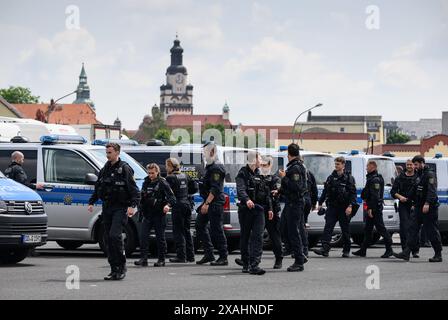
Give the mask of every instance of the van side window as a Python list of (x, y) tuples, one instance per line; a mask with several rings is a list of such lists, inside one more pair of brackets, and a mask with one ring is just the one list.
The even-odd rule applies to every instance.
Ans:
[(84, 180), (87, 173), (98, 174), (97, 170), (83, 158), (75, 152), (61, 149), (43, 149), (44, 175), (45, 182), (56, 183), (79, 184), (84, 184)]
[(13, 150), (0, 150), (0, 170), (4, 171), (11, 163), (11, 154), (15, 151), (19, 151), (23, 153), (25, 158), (25, 161), (23, 165), (23, 169), (27, 175), (29, 183), (36, 183), (37, 167), (37, 150), (25, 150), (15, 149)]

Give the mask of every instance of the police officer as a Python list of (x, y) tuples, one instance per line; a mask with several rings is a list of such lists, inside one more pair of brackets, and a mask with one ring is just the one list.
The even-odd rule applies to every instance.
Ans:
[(261, 161), (260, 153), (252, 151), (248, 153), (248, 162), (246, 166), (241, 168), (236, 176), (237, 196), (239, 201), (238, 208), (238, 213), (241, 232), (240, 244), (241, 252), (241, 260), (243, 264), (243, 272), (255, 275), (263, 275), (266, 271), (259, 267), (263, 250), (263, 234), (265, 226), (265, 206), (268, 210), (269, 220), (273, 219), (272, 203), (270, 196), (270, 190), (259, 170)]
[(125, 278), (126, 272), (126, 260), (122, 235), (122, 231), (128, 220), (128, 218), (133, 216), (139, 201), (139, 190), (133, 177), (134, 173), (130, 166), (119, 158), (120, 150), (120, 145), (113, 143), (106, 144), (106, 151), (107, 161), (104, 167), (100, 170), (97, 182), (93, 193), (89, 201), (88, 211), (93, 213), (93, 206), (99, 199), (103, 201), (102, 208), (102, 221), (104, 228), (104, 240), (108, 255), (108, 260), (111, 267), (111, 273), (103, 279), (108, 280), (121, 280)]
[[(407, 237), (409, 230), (411, 215), (413, 206), (411, 197), (412, 193), (417, 177), (414, 165), (410, 158), (406, 163), (406, 170), (401, 172), (401, 173), (395, 180), (390, 193), (392, 197), (399, 200), (398, 210), (399, 214), (400, 222), (400, 240), (403, 251), (406, 247)], [(412, 254), (414, 258), (418, 258), (419, 249), (418, 247), (413, 250)]]
[(176, 158), (168, 158), (166, 162), (167, 175), (166, 179), (174, 193), (176, 199), (176, 203), (172, 208), (173, 235), (176, 245), (176, 257), (168, 260), (173, 263), (195, 262), (193, 241), (190, 229), (191, 223), (192, 209), (190, 199), (191, 195), (195, 194), (198, 190), (197, 183), (186, 174), (181, 172), (180, 163)]
[(33, 184), (28, 181), (27, 175), (22, 166), (25, 160), (23, 153), (19, 151), (14, 151), (11, 155), (11, 163), (7, 169), (5, 169), (4, 173), (6, 177), (24, 185), (34, 190), (43, 188), (43, 184)]
[(295, 260), (294, 264), (288, 267), (287, 271), (292, 272), (303, 271), (304, 260), (302, 243), (300, 231), (299, 230), (304, 218), (304, 210), (305, 194), (307, 190), (307, 185), (306, 170), (300, 160), (300, 150), (298, 145), (293, 143), (288, 146), (288, 163), (286, 171), (282, 170), (279, 171), (279, 176), (282, 178), (280, 192), (285, 198), (285, 206), (282, 215), (282, 219), (285, 219), (286, 226), (288, 231), (288, 236), (292, 252)]
[(438, 229), (438, 209), (439, 203), (437, 193), (437, 182), (436, 175), (425, 163), (425, 159), (421, 156), (415, 156), (412, 160), (417, 170), (418, 174), (411, 197), (414, 203), (415, 209), (411, 219), (406, 247), (403, 251), (393, 255), (400, 259), (409, 261), (411, 251), (418, 249), (418, 232), (422, 224), (435, 252), (434, 257), (429, 259), (429, 262), (442, 262), (442, 246), (440, 233)]
[(373, 160), (369, 160), (367, 164), (367, 179), (366, 184), (361, 194), (361, 198), (366, 202), (367, 208), (367, 215), (365, 218), (364, 240), (359, 251), (353, 252), (353, 255), (365, 257), (367, 249), (370, 245), (372, 238), (373, 226), (384, 239), (386, 251), (380, 258), (388, 258), (394, 254), (392, 247), (392, 239), (384, 224), (383, 216), (384, 178), (377, 172), (377, 163)]
[(275, 258), (274, 269), (281, 269), (282, 267), (283, 254), (282, 249), (282, 242), (280, 230), (280, 215), (281, 207), (279, 198), (278, 191), (281, 187), (281, 178), (277, 175), (272, 175), (272, 170), (274, 162), (273, 158), (270, 156), (266, 156), (262, 158), (261, 168), (261, 172), (268, 186), (269, 186), (272, 205), (273, 218), (269, 219), (270, 214), (268, 208), (265, 207), (265, 227), (268, 233), (270, 239), (272, 243), (273, 251)]
[[(315, 209), (318, 199), (318, 193), (316, 181), (314, 175), (306, 168), (307, 180), (307, 190), (305, 194), (304, 217), (303, 222), (300, 227), (300, 232), (302, 239), (303, 248), (303, 252), (305, 259), (305, 264), (308, 260), (309, 244), (308, 238), (307, 225), (308, 217), (311, 211)], [(303, 165), (305, 166), (303, 162), (303, 157), (301, 160)]]
[(350, 226), (349, 226), (352, 213), (353, 207), (357, 205), (357, 198), (355, 180), (351, 174), (345, 171), (345, 159), (342, 157), (337, 157), (334, 161), (335, 165), (335, 169), (327, 179), (325, 183), (323, 191), (319, 200), (319, 210), (321, 210), (323, 202), (326, 202), (327, 208), (325, 215), (325, 225), (324, 232), (321, 239), (322, 244), (322, 248), (313, 250), (317, 254), (328, 258), (330, 249), (330, 242), (336, 222), (338, 221), (342, 232), (343, 246), (343, 252), (342, 257), (349, 258), (350, 254), (351, 245)]
[[(228, 257), (227, 242), (223, 227), (223, 208), (225, 203), (224, 186), (224, 182), (226, 171), (224, 167), (217, 159), (217, 146), (212, 142), (204, 144), (204, 156), (206, 163), (205, 174), (201, 179), (199, 185), (199, 189), (203, 202), (197, 210), (198, 214), (196, 220), (196, 229), (198, 237), (202, 242), (205, 253), (204, 257), (195, 263), (202, 265), (209, 262), (213, 266), (221, 266), (228, 265), (227, 255)], [(219, 259), (215, 261), (213, 250), (212, 238), (217, 247), (219, 254)], [(207, 226), (210, 221), (210, 234)]]
[(154, 263), (154, 267), (161, 267), (165, 266), (165, 258), (167, 247), (165, 236), (166, 222), (166, 215), (171, 208), (176, 204), (176, 199), (172, 190), (166, 180), (160, 176), (160, 169), (157, 164), (153, 163), (147, 165), (148, 176), (144, 180), (142, 188), (140, 208), (141, 214), (140, 219), (142, 223), (141, 241), (140, 246), (141, 256), (140, 260), (134, 262), (135, 265), (144, 267), (148, 266), (149, 236), (151, 229), (155, 229), (158, 256), (158, 261)]

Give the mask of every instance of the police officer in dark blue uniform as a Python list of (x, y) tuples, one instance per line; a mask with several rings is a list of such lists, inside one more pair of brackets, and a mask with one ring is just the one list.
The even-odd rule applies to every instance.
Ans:
[(282, 179), (280, 193), (286, 198), (285, 207), (282, 214), (282, 219), (286, 219), (285, 221), (288, 232), (288, 236), (292, 252), (295, 260), (294, 264), (288, 267), (287, 271), (291, 272), (302, 271), (304, 270), (303, 264), (304, 264), (303, 248), (300, 231), (299, 230), (304, 218), (305, 194), (307, 190), (307, 183), (306, 170), (300, 160), (300, 150), (298, 145), (293, 143), (288, 146), (288, 158), (289, 162), (286, 171), (280, 169), (279, 174)]
[(388, 258), (395, 254), (392, 249), (392, 239), (384, 224), (383, 218), (384, 186), (384, 180), (381, 174), (378, 173), (377, 168), (377, 163), (373, 160), (369, 160), (367, 164), (367, 179), (366, 184), (361, 194), (361, 197), (365, 202), (367, 206), (367, 214), (365, 218), (364, 240), (359, 251), (351, 253), (356, 256), (365, 257), (367, 249), (370, 245), (372, 238), (373, 226), (383, 238), (385, 243), (386, 251), (380, 258)]
[(23, 153), (19, 151), (14, 151), (11, 156), (12, 162), (4, 172), (6, 177), (24, 185), (34, 190), (38, 189), (42, 189), (43, 185), (41, 184), (33, 184), (28, 181), (28, 177), (25, 171), (22, 166), (25, 160)]
[(393, 255), (396, 257), (408, 261), (410, 258), (410, 253), (418, 248), (418, 233), (422, 224), (430, 241), (435, 253), (434, 257), (429, 259), (429, 262), (442, 262), (442, 246), (440, 233), (438, 229), (438, 211), (439, 203), (437, 193), (437, 183), (436, 174), (426, 165), (425, 160), (422, 156), (415, 156), (412, 160), (417, 170), (418, 174), (411, 197), (415, 207), (414, 214), (412, 215), (406, 247), (402, 252)]
[(121, 280), (125, 278), (126, 272), (126, 260), (122, 235), (123, 228), (127, 223), (128, 217), (132, 217), (139, 202), (139, 190), (133, 177), (134, 173), (130, 166), (119, 158), (120, 150), (120, 145), (113, 143), (106, 144), (106, 155), (108, 160), (103, 168), (99, 172), (98, 179), (93, 193), (89, 201), (88, 211), (92, 213), (94, 204), (98, 199), (102, 200), (102, 221), (104, 228), (104, 239), (109, 263), (111, 267), (111, 273), (103, 279), (108, 280)]
[(190, 199), (192, 195), (196, 193), (198, 189), (197, 184), (194, 180), (190, 178), (188, 174), (180, 172), (181, 168), (179, 161), (175, 158), (168, 158), (166, 162), (167, 175), (166, 179), (174, 193), (176, 199), (176, 203), (172, 208), (173, 235), (176, 245), (176, 257), (168, 260), (173, 263), (195, 262), (193, 241), (190, 229), (191, 225), (192, 208)]
[(280, 229), (280, 216), (281, 206), (278, 191), (281, 187), (281, 179), (277, 174), (272, 174), (272, 170), (274, 163), (274, 159), (270, 156), (264, 156), (261, 165), (261, 172), (264, 176), (265, 181), (269, 186), (272, 204), (273, 217), (270, 220), (270, 214), (268, 208), (265, 207), (265, 226), (272, 244), (273, 252), (275, 256), (275, 261), (273, 269), (282, 269), (283, 254), (282, 249), (282, 241)]
[[(228, 257), (227, 242), (224, 232), (223, 223), (223, 208), (225, 203), (224, 186), (226, 171), (224, 167), (217, 159), (217, 146), (212, 142), (204, 144), (204, 156), (206, 163), (205, 174), (201, 179), (199, 185), (200, 194), (204, 201), (197, 210), (198, 214), (196, 220), (196, 229), (198, 238), (202, 243), (204, 248), (205, 254), (201, 260), (195, 263), (199, 264), (209, 263), (213, 266), (221, 266), (228, 265), (227, 255)], [(212, 238), (216, 245), (219, 253), (219, 259), (215, 261), (213, 250)], [(210, 234), (207, 226), (210, 221)]]
[(148, 177), (146, 177), (143, 183), (141, 195), (140, 212), (140, 218), (142, 225), (140, 246), (141, 256), (140, 260), (134, 262), (135, 265), (144, 267), (148, 266), (149, 240), (150, 230), (154, 227), (156, 237), (158, 257), (158, 261), (154, 263), (154, 267), (161, 267), (165, 266), (165, 258), (167, 247), (165, 236), (166, 222), (166, 215), (172, 207), (176, 205), (176, 199), (172, 190), (166, 180), (160, 176), (160, 168), (156, 163), (147, 164)]
[(269, 219), (273, 219), (272, 205), (269, 187), (260, 172), (261, 157), (259, 153), (252, 151), (248, 153), (248, 162), (246, 166), (241, 168), (236, 176), (237, 194), (239, 202), (238, 207), (238, 211), (241, 233), (240, 242), (241, 246), (241, 259), (243, 266), (243, 272), (255, 275), (263, 275), (266, 271), (259, 267), (263, 250), (263, 234), (265, 226), (265, 207), (268, 211)]
[[(398, 210), (399, 214), (400, 224), (400, 240), (403, 251), (406, 247), (407, 241), (407, 236), (409, 232), (410, 221), (413, 209), (412, 197), (412, 192), (416, 183), (417, 176), (414, 165), (410, 158), (406, 163), (406, 170), (403, 170), (400, 174), (395, 180), (390, 193), (392, 197), (399, 200)], [(419, 258), (419, 248), (417, 248), (412, 251), (413, 258)]]
[(323, 191), (319, 200), (319, 211), (325, 201), (327, 207), (325, 218), (325, 224), (324, 233), (321, 238), (322, 248), (313, 250), (317, 254), (325, 257), (329, 256), (331, 238), (336, 223), (339, 222), (342, 231), (343, 247), (343, 252), (342, 257), (347, 258), (350, 256), (351, 242), (350, 229), (349, 225), (353, 209), (357, 204), (357, 198), (355, 181), (352, 175), (345, 171), (345, 159), (342, 157), (338, 157), (334, 160), (335, 164), (335, 169), (327, 179), (325, 183)]

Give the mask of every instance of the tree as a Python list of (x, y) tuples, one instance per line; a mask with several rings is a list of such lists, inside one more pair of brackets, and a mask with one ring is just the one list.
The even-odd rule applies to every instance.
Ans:
[(31, 90), (28, 88), (21, 87), (19, 86), (16, 87), (12, 86), (8, 87), (10, 88), (4, 89), (0, 89), (0, 95), (7, 101), (12, 104), (29, 104), (38, 103), (38, 101), (40, 97), (32, 95)]
[(171, 130), (164, 128), (162, 128), (158, 130), (154, 136), (154, 138), (162, 141), (167, 145), (171, 144), (170, 143)]
[(399, 132), (392, 132), (387, 138), (387, 144), (401, 144), (409, 142), (411, 140), (410, 136), (407, 135)]
[(154, 106), (151, 111), (152, 111), (152, 115), (145, 115), (142, 122), (139, 127), (137, 132), (133, 138), (139, 142), (144, 143), (151, 139), (156, 138), (156, 133), (161, 129), (166, 129), (166, 124), (164, 119), (163, 114), (157, 106)]

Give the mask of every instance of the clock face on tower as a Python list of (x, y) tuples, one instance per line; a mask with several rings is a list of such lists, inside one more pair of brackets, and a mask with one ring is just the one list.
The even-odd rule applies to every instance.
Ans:
[(183, 75), (181, 74), (177, 74), (175, 80), (177, 84), (182, 84), (183, 82)]

